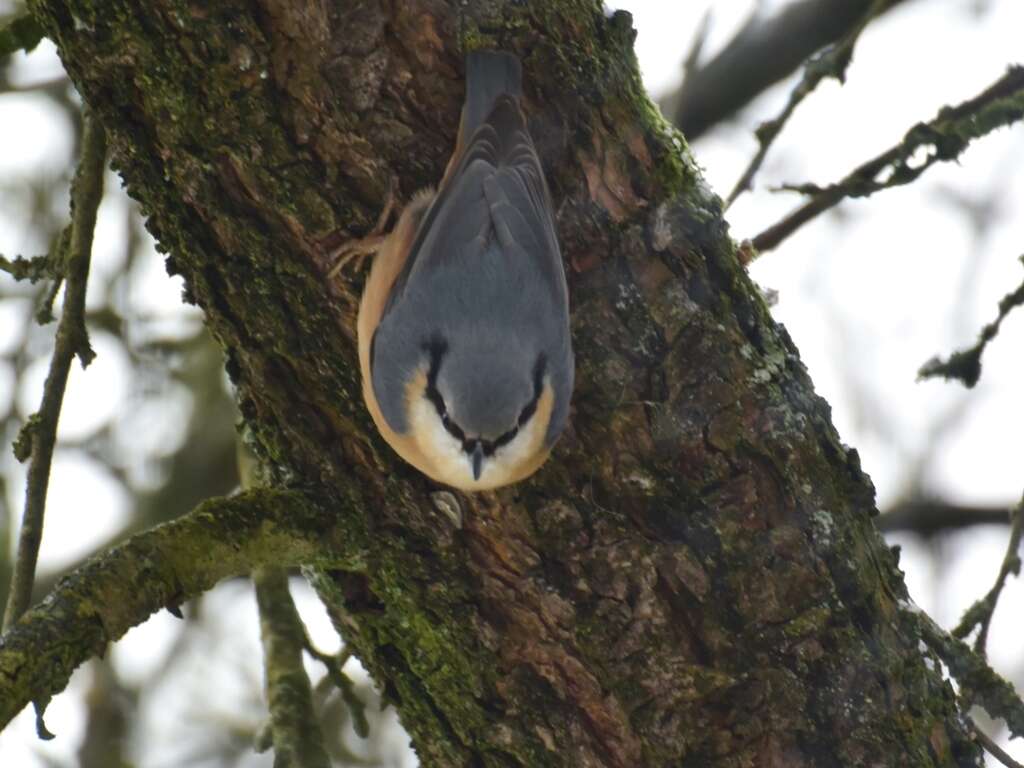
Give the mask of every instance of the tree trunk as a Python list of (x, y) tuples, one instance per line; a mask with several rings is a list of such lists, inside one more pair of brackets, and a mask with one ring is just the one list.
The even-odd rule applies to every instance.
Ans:
[[(348, 2), (265, 0), (242, 2), (34, 0), (76, 86), (108, 129), (114, 161), (155, 235), (224, 349), (245, 420), (277, 483), (304, 488), (327, 508), (357, 505), (353, 534), (370, 540), (367, 570), (311, 574), (339, 628), (399, 711), (425, 766), (979, 766), (948, 685), (927, 667), (901, 607), (906, 595), (896, 559), (873, 528), (874, 492), (853, 451), (842, 446), (787, 334), (774, 321), (737, 259), (717, 198), (707, 189), (681, 138), (666, 125), (641, 89), (629, 17), (588, 0)], [(551, 184), (570, 284), (578, 378), (570, 431), (534, 480), (499, 492), (470, 496), (439, 489), (400, 461), (375, 433), (359, 393), (354, 324), (361, 277), (327, 281), (330, 248), (370, 230), (392, 184), (401, 202), (440, 177), (454, 142), (462, 96), (463, 53), (479, 46), (513, 50), (523, 58), (528, 120)]]

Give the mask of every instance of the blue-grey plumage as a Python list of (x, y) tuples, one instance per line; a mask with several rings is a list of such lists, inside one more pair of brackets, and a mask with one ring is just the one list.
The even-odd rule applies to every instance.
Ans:
[(436, 480), (469, 490), (480, 490), (518, 481), (542, 465), (567, 421), (574, 374), (566, 282), (544, 175), (519, 104), (521, 76), (519, 59), (504, 52), (476, 52), (467, 56), (467, 89), (456, 152), (434, 200), (421, 197), (408, 207), (374, 263), (360, 309), (360, 354), (367, 404), (381, 433), (402, 457)]

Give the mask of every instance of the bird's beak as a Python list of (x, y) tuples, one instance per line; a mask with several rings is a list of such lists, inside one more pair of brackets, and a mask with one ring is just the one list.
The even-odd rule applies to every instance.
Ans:
[(475, 442), (475, 446), (471, 455), (473, 473), (474, 481), (479, 480), (482, 470), (482, 464), (484, 456), (481, 442), (479, 440)]

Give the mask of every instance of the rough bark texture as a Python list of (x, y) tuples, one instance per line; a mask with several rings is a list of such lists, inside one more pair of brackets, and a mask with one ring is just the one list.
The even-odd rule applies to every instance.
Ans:
[[(738, 264), (717, 199), (704, 185), (680, 138), (666, 127), (643, 93), (636, 70), (629, 19), (585, 0), (342, 2), (274, 0), (128, 3), (123, 0), (38, 0), (33, 3), (82, 94), (107, 126), (116, 164), (156, 236), (225, 349), (243, 412), (279, 482), (299, 485), (329, 506), (336, 496), (361, 502), (352, 534), (369, 541), (372, 555), (363, 573), (318, 572), (314, 579), (348, 640), (397, 706), (425, 766), (770, 766), (979, 765), (947, 687), (924, 663), (899, 608), (905, 591), (894, 558), (872, 526), (873, 491), (853, 452), (841, 445), (792, 345)], [(463, 52), (479, 45), (512, 49), (524, 59), (529, 121), (552, 185), (569, 273), (578, 374), (571, 430), (545, 469), (528, 484), (474, 498), (439, 490), (396, 459), (375, 433), (360, 400), (353, 328), (360, 279), (328, 286), (326, 250), (346, 237), (365, 234), (380, 211), (392, 175), (401, 200), (439, 177), (452, 146), (461, 103)]]

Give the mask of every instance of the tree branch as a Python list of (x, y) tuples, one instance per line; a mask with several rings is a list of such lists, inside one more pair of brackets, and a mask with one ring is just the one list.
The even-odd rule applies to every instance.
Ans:
[(1021, 763), (1017, 762), (986, 734), (981, 729), (975, 722), (972, 727), (976, 738), (986, 751), (987, 751), (1003, 765), (1007, 768), (1024, 768)]
[(344, 703), (348, 708), (352, 718), (353, 731), (362, 738), (367, 738), (369, 734), (369, 724), (365, 713), (366, 709), (366, 703), (360, 699), (355, 689), (355, 685), (351, 679), (344, 671), (344, 666), (352, 656), (352, 650), (344, 645), (340, 652), (333, 656), (318, 649), (307, 634), (305, 641), (305, 648), (309, 655), (323, 664), (327, 672), (327, 678), (338, 690)]
[(973, 649), (984, 659), (986, 652), (987, 639), (990, 625), (997, 603), (1009, 574), (1020, 575), (1021, 559), (1018, 553), (1024, 528), (1024, 497), (1021, 501), (1011, 512), (1011, 530), (1006, 552), (994, 585), (985, 596), (973, 604), (965, 613), (960, 623), (950, 633), (959, 640), (965, 637), (977, 626), (981, 627)]
[(303, 653), (306, 643), (306, 633), (289, 591), (287, 571), (277, 566), (265, 566), (255, 570), (252, 575), (260, 617), (268, 706), (270, 714), (270, 732), (275, 755), (274, 768), (330, 768), (330, 761), (324, 748), (323, 735), (313, 707), (311, 686), (303, 664)]
[(960, 683), (960, 697), (969, 704), (980, 706), (992, 716), (1004, 719), (1013, 737), (1024, 737), (1024, 704), (1016, 690), (965, 643), (949, 634), (940, 627), (924, 612), (917, 610), (912, 614), (916, 619), (920, 636), (948, 667), (950, 674)]
[[(935, 162), (955, 160), (972, 141), (998, 128), (1006, 126), (1024, 117), (1024, 66), (1011, 66), (1006, 74), (979, 95), (954, 107), (944, 107), (931, 122), (918, 124), (909, 130), (900, 144), (864, 163), (839, 182), (823, 188), (812, 184), (782, 187), (813, 196), (808, 202), (752, 239), (752, 245), (760, 254), (773, 249), (804, 224), (848, 197), (867, 197), (882, 189), (909, 184)], [(921, 149), (927, 153), (923, 159), (916, 158)]]
[(62, 580), (44, 602), (27, 612), (0, 639), (0, 729), (28, 702), (61, 691), (75, 668), (161, 608), (177, 605), (206, 590), (224, 578), (246, 574), (261, 564), (287, 566), (310, 563), (352, 570), (362, 568), (363, 544), (345, 528), (353, 510), (340, 502), (327, 512), (301, 492), (261, 490), (207, 501), (186, 516), (136, 536)]
[(24, 13), (8, 23), (0, 31), (0, 59), (20, 50), (30, 52), (36, 47), (45, 35), (43, 28), (31, 13)]
[(73, 358), (77, 355), (85, 368), (94, 355), (89, 344), (84, 319), (86, 291), (97, 212), (103, 195), (103, 176), (106, 163), (106, 141), (103, 129), (91, 115), (86, 113), (81, 159), (72, 187), (72, 219), (70, 239), (65, 255), (66, 291), (63, 311), (56, 335), (55, 345), (39, 411), (29, 419), (15, 445), (18, 458), (23, 460), (31, 455), (17, 557), (3, 623), (4, 628), (8, 627), (29, 607), (43, 529), (47, 492), (58, 423)]
[(901, 502), (881, 514), (876, 521), (877, 528), (884, 533), (908, 532), (927, 537), (955, 531), (977, 525), (1006, 525), (1009, 521), (1006, 507), (979, 507), (957, 504), (937, 499), (924, 498)]
[(46, 277), (54, 277), (54, 265), (55, 259), (53, 254), (44, 254), (27, 258), (18, 256), (11, 260), (0, 254), (0, 272), (8, 273), (16, 280), (27, 280), (33, 284)]
[[(945, 360), (935, 357), (925, 363), (920, 369), (918, 375), (919, 379), (941, 377), (947, 380), (958, 379), (967, 387), (972, 389), (981, 376), (981, 358), (986, 347), (996, 336), (1004, 319), (1016, 307), (1024, 306), (1024, 281), (1016, 289), (1003, 297), (998, 304), (999, 311), (995, 320), (982, 328), (977, 342), (969, 348), (955, 352)], [(1024, 265), (1024, 254), (1019, 259)]]
[(750, 188), (753, 179), (763, 162), (769, 149), (797, 107), (817, 86), (823, 79), (831, 77), (844, 84), (847, 69), (852, 57), (854, 47), (861, 34), (868, 24), (892, 4), (892, 0), (872, 0), (862, 17), (855, 23), (838, 44), (831, 46), (807, 62), (801, 79), (791, 92), (784, 108), (778, 116), (762, 123), (754, 132), (760, 147), (725, 200), (725, 206), (727, 210), (739, 195)]
[[(770, 86), (788, 76), (819, 49), (842, 38), (867, 12), (873, 0), (801, 0), (788, 5), (768, 21), (754, 16), (713, 59), (700, 67), (691, 67), (679, 89), (660, 100), (662, 111), (673, 118), (688, 140), (696, 139), (717, 123), (728, 119)], [(903, 0), (894, 0), (885, 10), (899, 4)]]

